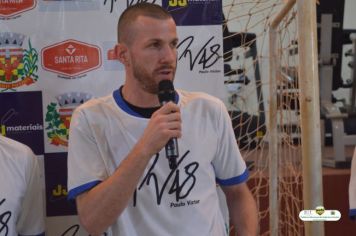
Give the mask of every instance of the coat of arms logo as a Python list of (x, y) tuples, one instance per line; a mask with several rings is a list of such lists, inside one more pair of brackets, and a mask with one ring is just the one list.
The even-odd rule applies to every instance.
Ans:
[(60, 95), (56, 97), (57, 102), (51, 102), (47, 107), (47, 111), (46, 115), (45, 120), (48, 126), (46, 127), (47, 133), (47, 137), (51, 140), (51, 144), (57, 146), (61, 146), (68, 147), (69, 131), (70, 123), (72, 114), (75, 108), (80, 105), (92, 98), (92, 95), (86, 93), (78, 92), (71, 92)]
[(38, 53), (34, 47), (33, 49), (30, 39), (28, 41), (28, 49), (23, 48), (24, 38), (25, 40), (25, 35), (17, 33), (4, 32), (6, 33), (0, 33), (0, 91), (16, 91), (15, 89), (22, 86), (34, 84), (38, 80), (38, 76), (36, 73), (38, 69)]

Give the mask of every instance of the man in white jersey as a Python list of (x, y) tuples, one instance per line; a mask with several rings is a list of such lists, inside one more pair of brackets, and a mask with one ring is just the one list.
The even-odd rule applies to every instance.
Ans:
[(37, 158), (28, 147), (18, 142), (0, 135), (0, 236), (15, 236), (19, 235), (24, 236), (44, 235), (44, 223), (43, 200), (40, 179), (39, 168)]
[[(257, 235), (257, 213), (255, 201), (245, 182), (248, 177), (248, 172), (237, 146), (229, 116), (223, 103), (217, 99), (202, 93), (192, 93), (179, 90), (175, 92), (175, 101), (167, 103), (161, 107), (157, 95), (159, 82), (163, 80), (173, 81), (177, 63), (177, 45), (178, 41), (175, 22), (169, 13), (158, 5), (142, 3), (130, 7), (123, 12), (118, 23), (118, 44), (115, 48), (116, 56), (125, 65), (126, 76), (124, 85), (110, 95), (90, 101), (77, 108), (72, 117), (70, 132), (68, 158), (68, 177), (69, 199), (76, 199), (79, 217), (84, 228), (92, 235), (101, 235), (105, 231), (107, 235), (124, 236), (194, 236), (198, 235), (211, 236), (220, 236), (228, 234), (219, 205), (216, 183), (219, 183), (226, 195), (231, 221), (240, 235)], [(180, 154), (175, 168), (171, 169), (166, 158), (164, 147), (171, 138), (178, 138)]]

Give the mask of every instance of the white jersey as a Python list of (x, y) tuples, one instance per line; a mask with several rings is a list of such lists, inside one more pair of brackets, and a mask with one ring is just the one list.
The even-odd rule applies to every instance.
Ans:
[(39, 169), (37, 158), (28, 147), (16, 141), (4, 137), (0, 135), (0, 236), (35, 235), (44, 235), (44, 217), (42, 192)]
[[(182, 137), (178, 139), (179, 154), (177, 170), (170, 171), (164, 148), (152, 158), (139, 182), (133, 197), (124, 211), (107, 231), (108, 235), (133, 236), (147, 235), (162, 236), (172, 235), (177, 236), (191, 236), (202, 235), (206, 236), (227, 235), (227, 231), (219, 205), (216, 184), (225, 185), (232, 185), (247, 181), (248, 172), (244, 161), (239, 152), (229, 116), (223, 103), (217, 99), (202, 93), (177, 92), (177, 102), (180, 108), (182, 121)], [(72, 117), (68, 155), (68, 178), (69, 198), (73, 199), (81, 193), (93, 187), (113, 174), (141, 136), (149, 121), (131, 110), (123, 100), (118, 90), (111, 95), (90, 101), (77, 108)]]

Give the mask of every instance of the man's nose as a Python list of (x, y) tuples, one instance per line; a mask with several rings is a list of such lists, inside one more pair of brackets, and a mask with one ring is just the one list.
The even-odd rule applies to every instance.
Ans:
[(177, 52), (175, 47), (172, 47), (167, 45), (167, 46), (164, 47), (161, 53), (161, 62), (167, 63), (171, 63), (175, 61), (177, 56)]

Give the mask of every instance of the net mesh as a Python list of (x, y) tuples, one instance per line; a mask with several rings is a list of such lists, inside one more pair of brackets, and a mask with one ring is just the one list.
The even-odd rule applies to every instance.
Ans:
[[(230, 112), (237, 140), (242, 154), (252, 171), (249, 184), (258, 205), (260, 226), (259, 235), (270, 235), (269, 220), (269, 199), (268, 150), (270, 136), (268, 128), (269, 112), (269, 60), (277, 60), (281, 63), (277, 69), (277, 89), (276, 93), (278, 110), (277, 114), (272, 114), (272, 119), (277, 119), (278, 125), (278, 205), (279, 209), (278, 222), (278, 235), (303, 235), (303, 224), (298, 216), (303, 207), (302, 196), (302, 182), (300, 129), (298, 95), (299, 96), (297, 71), (298, 65), (297, 30), (297, 11), (294, 7), (278, 26), (278, 53), (277, 58), (272, 58), (269, 53), (269, 24), (286, 2), (282, 0), (227, 0), (223, 2), (224, 21), (223, 25), (224, 41), (224, 65), (225, 83), (229, 92), (227, 105)], [(233, 228), (231, 235), (235, 235)]]

